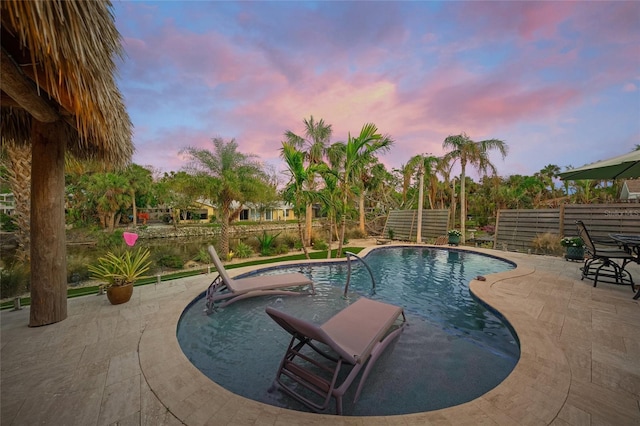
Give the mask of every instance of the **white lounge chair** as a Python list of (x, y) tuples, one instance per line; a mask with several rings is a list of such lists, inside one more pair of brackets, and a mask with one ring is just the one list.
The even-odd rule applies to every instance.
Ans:
[[(315, 289), (312, 281), (307, 277), (300, 273), (289, 273), (270, 275), (265, 275), (245, 278), (233, 279), (229, 276), (217, 254), (213, 246), (209, 246), (208, 250), (218, 274), (209, 287), (206, 294), (207, 304), (207, 312), (212, 312), (216, 306), (216, 302), (221, 302), (218, 306), (223, 307), (235, 302), (246, 298), (267, 295), (294, 295), (315, 294)], [(299, 287), (308, 287), (308, 291), (300, 291)]]
[[(366, 365), (358, 386), (354, 399), (356, 403), (371, 368), (390, 342), (401, 333), (406, 322), (403, 309), (397, 306), (365, 298), (360, 298), (321, 325), (311, 323), (270, 307), (266, 307), (266, 313), (292, 336), (291, 340), (279, 367), (275, 380), (282, 390), (315, 411), (325, 410), (329, 405), (332, 396), (336, 399), (336, 413), (342, 414), (342, 398), (362, 368)], [(342, 367), (351, 370), (341, 375)], [(401, 316), (403, 321), (398, 326), (394, 327)], [(306, 346), (322, 357), (317, 356), (305, 348)]]

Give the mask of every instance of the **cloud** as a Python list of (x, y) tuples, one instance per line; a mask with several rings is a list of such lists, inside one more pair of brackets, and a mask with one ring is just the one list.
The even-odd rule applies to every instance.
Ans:
[(391, 2), (362, 4), (358, 2), (297, 3), (275, 2), (127, 2), (117, 4), (117, 24), (125, 39), (126, 58), (121, 68), (119, 83), (135, 126), (136, 162), (180, 168), (182, 161), (176, 153), (187, 144), (209, 149), (211, 137), (235, 138), (242, 152), (258, 154), (264, 161), (277, 162), (284, 130), (303, 132), (302, 119), (312, 115), (334, 126), (334, 141), (346, 139), (348, 132), (357, 133), (363, 124), (372, 122), (397, 142), (383, 160), (390, 167), (397, 167), (417, 153), (442, 154), (442, 141), (449, 135), (466, 131), (473, 139), (504, 138), (513, 147), (505, 167), (518, 171), (527, 165), (535, 171), (550, 163), (549, 152), (564, 159), (578, 139), (585, 146), (597, 146), (600, 129), (606, 127), (617, 140), (638, 141), (640, 125), (619, 111), (638, 116), (637, 85), (640, 62), (640, 35), (637, 30), (639, 3), (553, 2)]

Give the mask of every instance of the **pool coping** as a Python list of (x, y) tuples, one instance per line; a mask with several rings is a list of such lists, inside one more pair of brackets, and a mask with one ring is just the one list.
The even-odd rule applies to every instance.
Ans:
[[(478, 421), (482, 419), (501, 424), (551, 423), (561, 410), (567, 397), (571, 380), (571, 371), (565, 355), (548, 334), (536, 327), (536, 321), (511, 298), (513, 290), (504, 284), (516, 282), (536, 272), (534, 268), (518, 266), (513, 270), (487, 275), (485, 281), (472, 280), (470, 288), (474, 295), (500, 313), (516, 331), (520, 344), (521, 356), (513, 371), (495, 388), (478, 398), (456, 406), (427, 412), (390, 416), (356, 417), (298, 412), (261, 403), (233, 394), (209, 379), (188, 360), (181, 350), (176, 335), (177, 324), (186, 306), (203, 291), (202, 286), (186, 286), (186, 290), (175, 295), (152, 320), (148, 321), (142, 333), (138, 350), (142, 373), (151, 390), (159, 400), (178, 420), (187, 425), (208, 424), (324, 424), (329, 420), (335, 424), (359, 425), (375, 419), (384, 424), (387, 420), (413, 424), (459, 420), (461, 416)], [(257, 266), (230, 270), (231, 275), (236, 276), (261, 267)], [(494, 250), (490, 255), (518, 264), (508, 253), (497, 257)], [(483, 249), (455, 248), (459, 250), (486, 254)], [(379, 247), (370, 247), (358, 254), (364, 256)], [(301, 264), (300, 260), (280, 263), (280, 265)], [(321, 263), (336, 259), (310, 261)], [(440, 246), (423, 245), (427, 247), (444, 248)], [(407, 245), (399, 244), (384, 247)]]

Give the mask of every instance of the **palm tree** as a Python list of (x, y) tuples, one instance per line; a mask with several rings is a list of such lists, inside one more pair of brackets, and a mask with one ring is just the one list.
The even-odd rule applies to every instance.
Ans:
[(312, 202), (316, 195), (313, 191), (307, 189), (309, 180), (317, 170), (319, 165), (308, 165), (306, 168), (304, 163), (305, 153), (297, 149), (293, 143), (289, 142), (282, 142), (281, 157), (285, 160), (290, 178), (288, 183), (283, 191), (283, 196), (284, 200), (291, 204), (298, 220), (298, 227), (299, 235), (303, 250), (306, 258), (309, 259), (307, 246), (304, 242), (304, 234), (302, 224), (302, 220), (303, 214), (307, 206)]
[(151, 190), (152, 178), (151, 171), (139, 165), (132, 163), (125, 169), (124, 174), (129, 183), (129, 187), (132, 205), (133, 218), (133, 227), (137, 227), (137, 210), (136, 197), (138, 196), (147, 194)]
[(89, 186), (89, 190), (95, 204), (102, 227), (107, 228), (108, 232), (113, 232), (117, 223), (119, 222), (120, 212), (129, 208), (131, 204), (130, 189), (127, 179), (122, 175), (114, 173), (109, 172), (105, 173), (97, 173), (91, 176)]
[[(305, 132), (304, 137), (298, 135), (289, 130), (285, 132), (286, 142), (299, 149), (306, 148), (304, 161), (309, 165), (316, 165), (322, 163), (332, 135), (332, 126), (325, 123), (323, 119), (316, 121), (311, 115), (309, 119), (302, 119), (305, 126)], [(305, 211), (306, 217), (306, 239), (302, 241), (303, 245), (311, 245), (312, 222), (313, 216), (312, 204), (308, 204)], [(312, 191), (316, 189), (315, 174), (312, 174), (306, 182), (308, 189)]]
[[(417, 169), (419, 178), (419, 190), (418, 207), (417, 228), (416, 241), (421, 244), (422, 240), (421, 231), (422, 229), (422, 214), (424, 202), (424, 179), (425, 173), (428, 177), (428, 180), (431, 181), (435, 175), (435, 168), (439, 161), (437, 157), (430, 155), (416, 155), (409, 160), (408, 165), (410, 168)], [(433, 209), (433, 200), (429, 196), (430, 206)]]
[[(255, 155), (245, 154), (237, 151), (238, 146), (234, 139), (226, 142), (221, 138), (217, 137), (212, 139), (214, 151), (192, 147), (185, 148), (180, 152), (185, 154), (190, 158), (190, 162), (186, 169), (201, 177), (206, 185), (204, 192), (216, 205), (221, 225), (221, 239), (220, 243), (222, 256), (227, 257), (229, 252), (229, 228), (232, 218), (242, 208), (242, 204), (261, 192), (266, 184), (267, 178), (260, 163), (254, 160)], [(234, 210), (231, 205), (235, 201), (241, 206)]]
[(486, 174), (487, 170), (491, 170), (492, 174), (496, 173), (495, 167), (489, 160), (488, 154), (489, 150), (496, 149), (499, 151), (503, 158), (507, 156), (508, 148), (504, 141), (496, 139), (485, 140), (476, 142), (472, 140), (463, 132), (461, 135), (449, 136), (443, 141), (443, 148), (448, 148), (452, 150), (444, 156), (454, 161), (459, 160), (461, 168), (460, 178), (461, 230), (461, 243), (465, 242), (466, 203), (465, 182), (467, 165), (473, 165), (481, 174)]
[(362, 172), (363, 168), (371, 163), (375, 153), (388, 151), (394, 141), (388, 136), (377, 133), (379, 129), (372, 123), (367, 123), (362, 128), (359, 136), (354, 138), (349, 134), (347, 142), (334, 144), (334, 149), (342, 153), (343, 159), (342, 168), (339, 175), (339, 183), (341, 192), (343, 197), (342, 204), (342, 225), (337, 256), (341, 258), (346, 226), (346, 221), (349, 197), (360, 191), (361, 183), (358, 178)]

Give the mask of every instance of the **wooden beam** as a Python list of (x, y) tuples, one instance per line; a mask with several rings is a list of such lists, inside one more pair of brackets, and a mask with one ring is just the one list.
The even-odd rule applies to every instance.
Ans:
[(65, 231), (64, 190), (64, 164), (65, 148), (63, 122), (51, 123), (43, 123), (34, 120), (32, 131), (31, 223), (31, 301), (29, 326), (40, 326), (54, 323), (64, 320), (67, 316), (66, 240)]
[(0, 80), (0, 86), (3, 92), (10, 96), (14, 101), (27, 111), (37, 120), (44, 123), (51, 123), (60, 120), (60, 116), (54, 108), (44, 98), (39, 95), (34, 83), (26, 77), (7, 53), (2, 49), (0, 64), (1, 65), (0, 72), (2, 76)]

